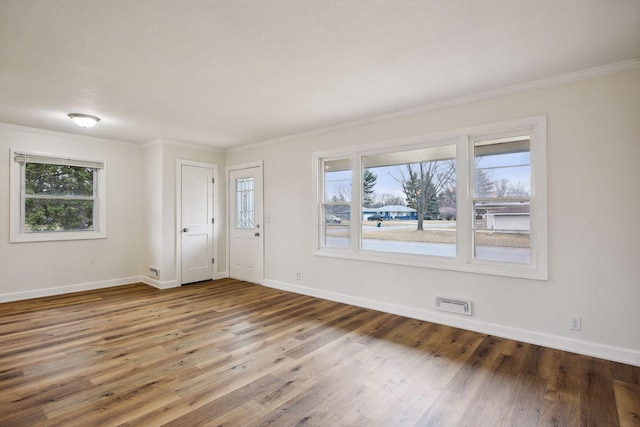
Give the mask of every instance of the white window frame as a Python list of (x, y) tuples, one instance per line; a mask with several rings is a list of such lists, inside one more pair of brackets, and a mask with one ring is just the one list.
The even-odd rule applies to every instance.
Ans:
[[(318, 183), (319, 187), (317, 203), (319, 209), (317, 213), (320, 221), (316, 223), (320, 226), (318, 232), (319, 245), (320, 247), (341, 252), (348, 251), (348, 248), (339, 247), (326, 245), (326, 228), (327, 224), (325, 220), (325, 209), (329, 206), (349, 206), (350, 212), (350, 219), (353, 215), (353, 209), (355, 205), (355, 198), (360, 196), (360, 189), (355, 187), (360, 183), (353, 175), (353, 157), (350, 153), (346, 155), (339, 155), (322, 158), (321, 163), (315, 166), (319, 166)], [(347, 160), (352, 164), (351, 191), (351, 200), (348, 202), (333, 202), (325, 200), (324, 165), (327, 162), (336, 161)], [(353, 242), (354, 236), (352, 226), (351, 228), (350, 242)]]
[[(106, 161), (74, 158), (52, 154), (20, 151), (11, 150), (10, 165), (10, 243), (96, 239), (107, 238), (107, 196)], [(95, 230), (28, 232), (24, 232), (25, 185), (25, 163), (39, 163), (90, 167), (95, 169), (94, 176), (94, 214)], [(17, 157), (27, 160), (18, 162)]]
[[(541, 115), (427, 135), (393, 140), (317, 152), (313, 153), (313, 171), (315, 186), (313, 193), (313, 254), (319, 256), (459, 271), (542, 280), (548, 280), (547, 241), (547, 188), (546, 165), (546, 116)], [(388, 151), (398, 151), (447, 145), (456, 144), (457, 195), (457, 221), (456, 258), (362, 250), (361, 243), (362, 217), (361, 213), (361, 160), (362, 156)], [(474, 166), (473, 143), (479, 137), (516, 133), (530, 130), (531, 183), (530, 208), (531, 227), (530, 236), (530, 264), (480, 260), (473, 257), (472, 227), (473, 223), (473, 174)], [(346, 249), (322, 246), (319, 226), (322, 219), (323, 173), (321, 167), (323, 160), (351, 157), (352, 167), (351, 235), (351, 247)]]

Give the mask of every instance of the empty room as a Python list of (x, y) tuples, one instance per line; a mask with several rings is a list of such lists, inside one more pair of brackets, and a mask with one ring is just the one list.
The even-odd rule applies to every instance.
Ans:
[(0, 426), (640, 426), (640, 3), (636, 0), (397, 0), (0, 0)]

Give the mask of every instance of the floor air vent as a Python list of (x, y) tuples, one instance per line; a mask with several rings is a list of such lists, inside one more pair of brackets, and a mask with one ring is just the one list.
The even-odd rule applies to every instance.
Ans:
[(442, 297), (438, 296), (436, 299), (436, 308), (439, 310), (458, 314), (462, 314), (470, 316), (472, 314), (471, 301), (472, 300), (447, 297)]

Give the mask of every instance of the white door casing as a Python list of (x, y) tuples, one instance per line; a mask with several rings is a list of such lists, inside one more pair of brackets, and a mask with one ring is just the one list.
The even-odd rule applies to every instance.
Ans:
[(213, 279), (213, 222), (214, 218), (213, 188), (214, 170), (211, 168), (182, 164), (181, 169), (180, 233), (181, 247), (180, 267), (181, 273), (181, 284), (184, 284)]
[(229, 170), (229, 253), (229, 277), (256, 283), (262, 283), (263, 275), (263, 229), (262, 225), (263, 209), (262, 165), (253, 167)]

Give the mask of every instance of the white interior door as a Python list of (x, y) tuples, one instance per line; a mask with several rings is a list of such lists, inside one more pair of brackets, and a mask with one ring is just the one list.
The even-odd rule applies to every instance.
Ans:
[(231, 278), (257, 283), (261, 283), (263, 278), (263, 232), (262, 223), (263, 211), (262, 205), (263, 201), (262, 192), (262, 167), (258, 166), (245, 169), (229, 170), (229, 208), (230, 212), (229, 219), (229, 274)]
[(180, 226), (181, 234), (181, 280), (183, 284), (213, 279), (213, 182), (214, 170), (210, 168), (187, 165), (182, 165), (181, 178), (181, 222)]

